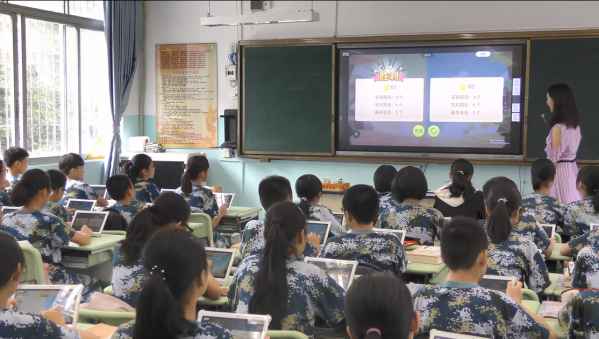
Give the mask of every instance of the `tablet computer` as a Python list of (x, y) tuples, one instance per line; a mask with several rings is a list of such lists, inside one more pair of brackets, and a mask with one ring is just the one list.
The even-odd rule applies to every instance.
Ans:
[(231, 249), (227, 249), (210, 247), (206, 247), (207, 258), (211, 263), (211, 272), (216, 280), (222, 283), (229, 276), (234, 260), (235, 250)]
[(108, 195), (107, 190), (105, 185), (90, 185), (90, 186), (94, 191), (97, 197), (101, 197), (106, 199)]
[(486, 339), (486, 337), (481, 337), (450, 332), (435, 330), (431, 330), (430, 334), (429, 339)]
[(514, 277), (508, 276), (486, 275), (484, 275), (479, 282), (479, 286), (490, 289), (505, 293), (507, 286), (510, 281), (519, 280)]
[(85, 211), (91, 211), (95, 208), (96, 202), (95, 200), (79, 199), (69, 199), (66, 206), (67, 209), (71, 209)]
[(100, 236), (105, 226), (109, 213), (110, 212), (100, 212), (80, 211), (76, 211), (72, 223), (72, 228), (78, 231), (85, 225), (89, 227), (92, 231), (94, 236)]
[(4, 206), (3, 205), (2, 210), (3, 215), (7, 215), (7, 214), (15, 212), (21, 209), (19, 208), (21, 207), (9, 206)]
[(235, 193), (225, 193), (215, 192), (214, 195), (217, 202), (218, 207), (220, 208), (224, 206), (228, 209), (232, 206), (233, 201), (235, 197)]
[(355, 273), (358, 265), (357, 261), (342, 260), (321, 258), (309, 257), (305, 257), (304, 261), (315, 265), (322, 269), (334, 280), (343, 288), (347, 291), (351, 284), (355, 276)]
[(164, 189), (164, 188), (160, 190), (160, 193), (169, 192), (177, 193), (177, 189)]
[(344, 221), (345, 216), (344, 213), (340, 212), (333, 212), (333, 215), (337, 221), (340, 225), (345, 226), (345, 219)]
[(599, 229), (599, 224), (590, 224), (590, 232), (593, 233), (598, 227)]
[(307, 220), (307, 228), (306, 233), (307, 235), (311, 233), (315, 234), (319, 237), (321, 250), (326, 243), (331, 227), (331, 223), (311, 220)]
[(66, 325), (76, 325), (78, 318), (79, 307), (83, 285), (28, 285), (24, 284), (19, 286), (14, 294), (16, 303), (15, 310), (21, 312), (39, 314), (43, 311), (54, 308), (58, 308), (63, 314)]
[(550, 239), (556, 238), (555, 237), (556, 225), (554, 224), (539, 224), (540, 228), (541, 226), (549, 238)]
[(385, 234), (395, 234), (400, 240), (402, 244), (404, 243), (406, 235), (406, 231), (405, 230), (393, 229), (389, 229), (375, 228), (372, 230), (376, 233)]
[(227, 329), (231, 332), (234, 339), (265, 339), (271, 319), (270, 315), (259, 315), (235, 313), (217, 312), (201, 310), (198, 313), (198, 322), (205, 323), (215, 324)]

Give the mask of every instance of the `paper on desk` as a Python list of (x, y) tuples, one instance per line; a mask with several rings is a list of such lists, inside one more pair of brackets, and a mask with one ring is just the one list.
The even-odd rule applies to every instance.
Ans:
[(68, 247), (80, 247), (80, 245), (74, 242), (70, 241), (68, 245)]

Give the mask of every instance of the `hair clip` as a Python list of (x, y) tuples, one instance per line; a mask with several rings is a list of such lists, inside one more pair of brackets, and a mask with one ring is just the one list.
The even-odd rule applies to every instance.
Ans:
[(159, 274), (164, 282), (165, 280), (166, 282), (166, 272), (165, 270), (160, 268), (159, 266), (155, 265), (151, 268), (150, 275)]
[(504, 204), (508, 202), (508, 200), (504, 197), (500, 197), (502, 198), (497, 199), (497, 202), (505, 203)]
[(377, 334), (382, 337), (382, 331), (380, 329), (376, 328), (370, 328), (366, 331), (366, 335), (373, 333)]
[(456, 173), (461, 175), (465, 175), (464, 171), (460, 170), (459, 170), (457, 171), (456, 172)]

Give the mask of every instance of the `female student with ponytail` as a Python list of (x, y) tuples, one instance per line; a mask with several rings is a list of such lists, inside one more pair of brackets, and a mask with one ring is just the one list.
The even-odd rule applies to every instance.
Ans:
[(576, 180), (578, 190), (583, 198), (582, 200), (574, 202), (566, 206), (566, 211), (564, 217), (564, 232), (571, 237), (567, 246), (563, 246), (561, 250), (562, 254), (567, 255), (571, 255), (574, 251), (578, 251), (588, 244), (589, 232), (592, 224), (599, 224), (599, 166), (585, 166), (579, 172)]
[(343, 322), (344, 290), (322, 270), (315, 265), (303, 262), (303, 254), (306, 243), (306, 218), (300, 209), (291, 202), (284, 201), (274, 204), (266, 213), (264, 235), (266, 243), (262, 254), (249, 256), (242, 261), (236, 272), (229, 290), (229, 299), (233, 310), (238, 313), (270, 314), (272, 318), (270, 328), (274, 330), (297, 330), (311, 337), (315, 332), (315, 321), (316, 315), (331, 327), (336, 327)]
[(217, 226), (224, 215), (226, 214), (227, 208), (224, 206), (219, 209), (214, 195), (211, 190), (203, 186), (208, 177), (209, 161), (205, 156), (199, 155), (188, 157), (185, 170), (181, 180), (181, 187), (176, 191), (186, 199), (194, 212), (199, 212), (207, 214), (212, 218), (212, 223), (213, 227)]
[[(113, 269), (112, 280), (113, 295), (118, 298), (133, 306), (137, 305), (142, 286), (146, 278), (142, 260), (142, 249), (148, 241), (158, 230), (165, 229), (183, 228), (190, 216), (190, 208), (180, 195), (170, 192), (164, 192), (157, 198), (152, 206), (144, 209), (135, 216), (129, 225), (127, 235), (121, 247), (121, 252), (117, 259)], [(222, 292), (219, 284), (210, 274), (206, 297), (216, 299), (221, 296)]]
[(485, 214), (484, 201), (482, 192), (475, 190), (471, 182), (474, 171), (473, 165), (467, 159), (457, 159), (451, 164), (450, 175), (451, 183), (442, 187), (435, 192), (435, 199), (434, 208), (440, 211), (446, 217), (462, 216), (480, 220), (485, 218)]
[(490, 243), (488, 252), (489, 256), (487, 274), (516, 277), (519, 281), (525, 282), (530, 289), (538, 293), (542, 292), (550, 283), (546, 264), (537, 246), (525, 237), (512, 231), (514, 226), (519, 223), (521, 196), (516, 185), (512, 180), (504, 177), (496, 177), (488, 181), (483, 188), (488, 218), (486, 227)]
[(348, 291), (346, 296), (345, 315), (347, 323), (347, 332), (350, 339), (412, 339), (418, 326), (418, 317), (413, 308), (412, 298), (408, 289), (402, 280), (389, 273), (373, 273), (362, 276), (354, 281)]
[(201, 241), (185, 230), (172, 228), (158, 231), (149, 241), (144, 251), (143, 260), (143, 266), (148, 275), (143, 285), (136, 311), (136, 320), (119, 327), (113, 338), (120, 339), (233, 339), (231, 332), (219, 326), (210, 324), (201, 324), (197, 322), (197, 301), (207, 290), (209, 278), (209, 273), (206, 252)]
[(0, 338), (34, 338), (57, 339), (84, 339), (95, 338), (95, 336), (83, 331), (79, 333), (64, 326), (64, 319), (61, 313), (54, 309), (45, 311), (40, 314), (36, 314), (24, 313), (12, 310), (11, 303), (9, 299), (15, 292), (18, 288), (20, 277), (24, 268), (24, 259), (22, 251), (15, 239), (6, 233), (0, 232), (0, 272)]
[(84, 225), (80, 231), (71, 230), (60, 218), (42, 211), (46, 206), (50, 192), (50, 180), (47, 174), (39, 169), (32, 169), (25, 172), (11, 193), (11, 201), (18, 206), (23, 206), (20, 210), (3, 216), (2, 223), (3, 230), (12, 235), (18, 240), (27, 240), (39, 250), (43, 261), (49, 265), (49, 278), (52, 283), (59, 284), (83, 284), (88, 288), (92, 282), (90, 277), (67, 270), (61, 263), (61, 248), (66, 246), (72, 241), (81, 245), (86, 245), (90, 243), (91, 230)]
[(331, 224), (331, 231), (336, 237), (345, 233), (345, 231), (335, 217), (330, 209), (323, 205), (320, 205), (320, 199), (322, 195), (322, 184), (319, 178), (311, 174), (307, 174), (299, 177), (296, 181), (295, 185), (296, 193), (300, 200), (299, 206), (302, 211), (308, 220), (314, 220), (332, 223)]
[(135, 194), (136, 200), (146, 203), (151, 203), (159, 196), (160, 191), (156, 184), (153, 181), (155, 171), (155, 167), (151, 157), (145, 154), (138, 154), (125, 163), (123, 167), (125, 173), (129, 176), (135, 187)]

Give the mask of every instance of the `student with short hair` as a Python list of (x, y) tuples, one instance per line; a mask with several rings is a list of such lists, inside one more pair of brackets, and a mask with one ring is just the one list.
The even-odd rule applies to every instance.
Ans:
[(556, 338), (541, 316), (529, 313), (521, 304), (522, 292), (522, 283), (513, 281), (508, 283), (506, 294), (478, 286), (479, 281), (487, 270), (487, 250), (489, 243), (484, 230), (473, 218), (455, 217), (441, 232), (441, 251), (442, 259), (449, 269), (449, 273), (445, 283), (434, 286), (425, 286), (417, 291), (414, 296), (414, 308), (420, 317), (417, 335), (421, 337), (427, 336), (432, 329), (493, 338)]
[(27, 171), (28, 167), (28, 163), (29, 153), (25, 149), (18, 147), (10, 147), (5, 150), (3, 155), (4, 161), (8, 169), (8, 176), (7, 178), (9, 182), (11, 187), (13, 187), (19, 181), (21, 176)]
[(337, 327), (343, 322), (344, 290), (320, 268), (312, 264), (304, 262), (303, 254), (306, 243), (306, 219), (302, 211), (293, 202), (283, 201), (272, 206), (266, 213), (264, 234), (266, 241), (265, 247), (261, 256), (256, 255), (245, 258), (238, 267), (229, 289), (229, 299), (233, 310), (238, 313), (271, 314), (270, 330), (297, 330), (311, 337), (315, 332), (315, 319), (317, 315), (329, 327)]
[(65, 224), (60, 218), (42, 211), (47, 203), (50, 190), (50, 180), (47, 174), (39, 169), (32, 169), (25, 172), (11, 193), (11, 199), (16, 205), (24, 207), (16, 211), (3, 216), (2, 223), (2, 229), (19, 240), (27, 240), (40, 252), (43, 262), (48, 265), (48, 273), (50, 281), (54, 284), (76, 284), (83, 283), (86, 287), (86, 294), (90, 292), (95, 282), (91, 277), (71, 271), (62, 265), (62, 248), (68, 245), (70, 241), (83, 245), (89, 244), (92, 231), (84, 225), (80, 231), (75, 231)]
[(1, 159), (0, 161), (0, 206), (12, 206), (12, 204), (10, 200), (10, 195), (8, 191), (9, 188), (10, 190), (11, 185), (7, 178), (7, 168), (5, 164)]
[(143, 286), (136, 309), (136, 316), (135, 320), (120, 326), (112, 338), (119, 339), (177, 339), (233, 339), (232, 333), (218, 325), (197, 322), (197, 300), (207, 291), (210, 280), (210, 272), (208, 266), (207, 257), (202, 241), (185, 230), (169, 228), (161, 230), (151, 237), (144, 251), (143, 260), (143, 268), (148, 274)]
[(412, 298), (408, 289), (401, 279), (389, 273), (373, 273), (364, 275), (353, 281), (347, 293), (345, 303), (345, 316), (347, 324), (347, 332), (350, 339), (412, 339), (418, 326), (418, 314), (414, 312)]
[(210, 166), (207, 158), (202, 155), (195, 155), (188, 158), (183, 176), (181, 180), (181, 185), (177, 190), (188, 202), (194, 212), (199, 212), (207, 214), (212, 218), (213, 227), (217, 226), (227, 210), (224, 206), (219, 208), (214, 195), (211, 190), (203, 186), (207, 179)]
[(471, 181), (474, 173), (474, 167), (471, 162), (465, 159), (457, 159), (452, 164), (450, 170), (450, 183), (438, 189), (435, 193), (435, 202), (433, 207), (438, 210), (446, 217), (464, 216), (480, 220), (485, 219), (485, 212), (483, 194), (474, 188)]
[[(126, 237), (122, 244), (119, 255), (117, 257), (113, 268), (112, 281), (113, 295), (127, 303), (133, 306), (137, 305), (143, 284), (146, 278), (143, 266), (143, 248), (154, 234), (161, 229), (185, 228), (190, 215), (190, 208), (181, 196), (172, 192), (164, 192), (156, 199), (153, 205), (140, 211), (132, 220), (128, 228)], [(214, 299), (219, 298), (222, 292), (218, 284), (212, 277), (207, 297)]]
[(350, 231), (340, 236), (329, 239), (320, 256), (327, 258), (346, 260), (357, 260), (360, 266), (369, 269), (379, 271), (389, 271), (399, 276), (406, 270), (407, 265), (406, 256), (400, 238), (394, 234), (374, 232), (373, 228), (378, 216), (379, 199), (376, 191), (369, 185), (355, 185), (348, 189), (343, 196), (343, 208)]
[(83, 339), (96, 338), (95, 336), (85, 331), (78, 331), (74, 329), (66, 327), (64, 318), (61, 312), (55, 309), (46, 310), (39, 314), (25, 313), (13, 310), (9, 305), (11, 303), (9, 299), (16, 291), (19, 285), (20, 277), (23, 272), (25, 261), (21, 248), (13, 237), (0, 231), (0, 336), (2, 338), (34, 338), (57, 339)]
[(510, 179), (503, 177), (491, 178), (483, 187), (488, 218), (486, 226), (487, 233), (491, 243), (488, 252), (488, 274), (514, 277), (520, 281), (526, 282), (528, 288), (538, 293), (542, 293), (550, 284), (548, 272), (544, 259), (539, 249), (529, 238), (515, 231), (515, 225), (519, 225), (521, 196), (515, 183)]
[(60, 218), (65, 224), (69, 219), (69, 213), (63, 205), (62, 201), (64, 196), (67, 178), (60, 170), (51, 169), (46, 172), (50, 180), (50, 184), (51, 192), (49, 196), (48, 201), (43, 211), (52, 214)]
[(432, 245), (435, 238), (438, 237), (438, 230), (442, 223), (443, 219), (443, 215), (438, 210), (421, 206), (421, 200), (424, 199), (428, 190), (428, 185), (423, 172), (418, 168), (411, 166), (407, 166), (398, 171), (392, 185), (392, 198), (389, 203), (380, 213), (377, 225), (378, 228), (394, 229), (405, 229), (407, 238), (417, 239), (420, 244), (428, 245)]
[(393, 180), (397, 172), (396, 168), (391, 165), (381, 165), (376, 169), (374, 173), (373, 178), (374, 187), (379, 197), (379, 203), (381, 210), (391, 198), (391, 188)]
[(103, 210), (110, 213), (105, 229), (110, 230), (125, 230), (135, 215), (144, 208), (144, 203), (141, 202), (135, 199), (135, 190), (133, 184), (127, 175), (119, 174), (110, 177), (106, 182), (106, 189), (111, 198), (117, 202)]
[(135, 187), (135, 199), (143, 203), (152, 203), (160, 194), (160, 190), (153, 180), (155, 173), (155, 166), (151, 157), (145, 154), (138, 154), (125, 162), (123, 166), (124, 173), (128, 175)]
[(584, 199), (567, 204), (564, 218), (564, 230), (567, 235), (571, 236), (571, 240), (569, 241), (567, 246), (561, 248), (562, 255), (570, 255), (574, 252), (578, 251), (588, 244), (588, 239), (590, 228), (592, 224), (599, 224), (599, 166), (585, 166), (579, 172), (577, 176), (577, 188)]
[(299, 207), (302, 211), (308, 220), (313, 220), (327, 222), (331, 223), (331, 232), (336, 236), (343, 234), (345, 230), (335, 217), (330, 209), (325, 206), (320, 204), (320, 199), (322, 195), (322, 184), (319, 178), (311, 174), (301, 175), (296, 181), (295, 186), (296, 193), (300, 200)]
[(59, 169), (66, 175), (67, 179), (65, 194), (66, 199), (79, 199), (96, 200), (98, 206), (107, 206), (107, 201), (102, 197), (98, 197), (95, 192), (91, 187), (91, 186), (84, 182), (85, 166), (84, 159), (79, 154), (73, 153), (67, 153), (60, 158), (59, 163)]

